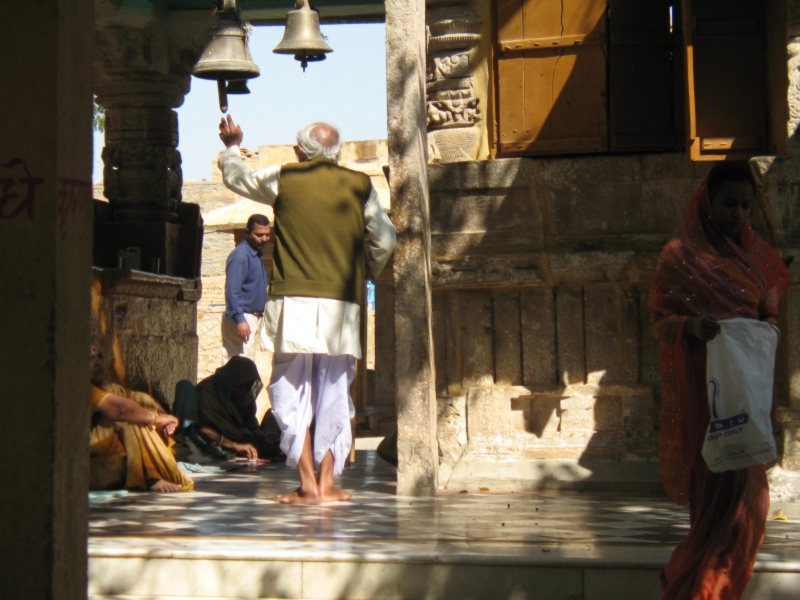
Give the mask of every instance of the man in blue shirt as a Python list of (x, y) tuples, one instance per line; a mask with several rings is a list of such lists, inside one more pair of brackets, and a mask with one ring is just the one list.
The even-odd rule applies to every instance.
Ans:
[(267, 276), (263, 266), (263, 247), (270, 241), (271, 229), (269, 218), (260, 214), (255, 214), (248, 217), (246, 237), (230, 254), (226, 263), (226, 280), (225, 289), (226, 311), (221, 324), (222, 343), (222, 365), (226, 364), (231, 357), (241, 355), (252, 360), (255, 352), (255, 342), (260, 330), (267, 297)]

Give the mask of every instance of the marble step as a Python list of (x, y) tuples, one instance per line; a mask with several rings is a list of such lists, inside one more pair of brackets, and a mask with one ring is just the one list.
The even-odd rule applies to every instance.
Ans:
[[(303, 549), (286, 543), (253, 542), (246, 539), (189, 539), (167, 538), (119, 542), (96, 539), (90, 544), (89, 597), (99, 600), (191, 599), (290, 598), (313, 600), (660, 600), (658, 576), (672, 549), (666, 547), (503, 545), (489, 543), (419, 544), (369, 543), (354, 545), (308, 543)], [(795, 600), (800, 586), (800, 563), (792, 556), (774, 552), (761, 554), (745, 599)]]

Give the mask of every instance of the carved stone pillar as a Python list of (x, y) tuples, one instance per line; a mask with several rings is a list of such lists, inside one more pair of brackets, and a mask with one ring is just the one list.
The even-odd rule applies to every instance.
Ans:
[[(794, 216), (796, 201), (796, 191), (800, 178), (800, 75), (800, 0), (788, 0), (787, 5), (787, 52), (789, 120), (787, 124), (789, 139), (789, 156), (777, 158), (767, 164), (764, 176), (764, 188), (777, 225), (776, 235), (781, 255), (795, 259), (789, 266), (791, 285), (782, 304), (781, 327), (783, 334), (784, 351), (779, 350), (779, 375), (775, 383), (780, 395), (784, 394), (787, 405), (776, 408), (776, 417), (781, 426), (783, 437), (781, 465), (784, 470), (793, 472), (794, 477), (800, 470), (800, 292), (800, 273), (798, 269), (800, 254), (800, 229)], [(786, 381), (781, 385), (780, 370), (786, 373)], [(800, 483), (794, 483), (795, 489), (800, 489)]]
[(167, 22), (159, 13), (131, 19), (102, 3), (95, 33), (95, 92), (98, 103), (106, 109), (106, 141), (103, 153), (105, 194), (112, 206), (114, 220), (157, 221), (173, 221), (177, 218), (182, 186), (181, 158), (178, 149), (178, 128), (177, 113), (172, 109), (180, 106), (190, 88), (191, 71), (207, 39), (209, 26), (213, 18), (209, 10), (207, 17), (188, 23), (172, 18)]
[(482, 119), (473, 83), (473, 70), (479, 39), (480, 19), (471, 8), (456, 5), (429, 9), (427, 16), (427, 74), (426, 79), (429, 162), (452, 162), (476, 160), (481, 136), (475, 123)]

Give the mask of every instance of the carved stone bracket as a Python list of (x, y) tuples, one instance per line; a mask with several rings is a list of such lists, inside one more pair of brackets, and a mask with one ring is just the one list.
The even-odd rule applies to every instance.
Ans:
[(475, 124), (482, 118), (473, 84), (473, 70), (479, 35), (480, 20), (472, 10), (463, 6), (449, 6), (429, 11), (427, 20), (428, 52), (426, 84), (429, 149), (431, 162), (451, 162), (476, 159), (479, 137)]

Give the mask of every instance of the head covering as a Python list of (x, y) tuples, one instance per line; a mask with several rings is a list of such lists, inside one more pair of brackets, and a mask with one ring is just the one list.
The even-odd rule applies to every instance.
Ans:
[[(253, 403), (263, 387), (256, 365), (252, 360), (242, 356), (234, 356), (223, 366), (217, 369), (211, 378), (220, 396), (225, 399), (232, 401), (238, 405), (248, 405)], [(232, 397), (233, 391), (241, 385), (252, 381), (253, 385), (246, 395), (238, 399)]]
[(741, 231), (741, 245), (726, 236), (714, 220), (708, 192), (706, 177), (694, 195), (682, 216), (673, 238), (663, 250), (657, 265), (650, 295), (650, 313), (655, 335), (660, 341), (663, 396), (660, 440), (661, 476), (669, 495), (680, 504), (687, 504), (691, 464), (699, 455), (703, 437), (709, 420), (705, 384), (705, 344), (686, 339), (683, 329), (688, 318), (709, 314), (717, 319), (744, 318), (761, 319), (778, 314), (778, 303), (789, 283), (788, 273), (780, 256), (746, 224)]
[[(235, 356), (213, 374), (199, 383), (196, 389), (199, 398), (201, 421), (209, 424), (227, 438), (243, 443), (251, 443), (253, 432), (260, 427), (256, 417), (256, 399), (263, 386), (255, 363), (250, 359), (240, 356)], [(245, 395), (238, 398), (233, 398), (233, 391), (246, 382), (254, 382)]]

